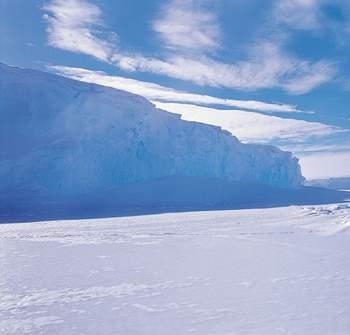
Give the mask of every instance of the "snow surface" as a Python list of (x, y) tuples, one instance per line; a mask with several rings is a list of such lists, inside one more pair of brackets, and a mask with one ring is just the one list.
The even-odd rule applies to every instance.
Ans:
[(84, 334), (181, 335), (185, 334), (252, 335), (348, 335), (350, 327), (350, 269), (349, 265), (350, 231), (350, 202), (336, 205), (284, 207), (286, 208), (168, 214), (108, 219), (47, 222), (24, 224), (0, 224), (0, 333), (8, 335), (39, 334)]
[(221, 180), (259, 183), (274, 186), (291, 188), (299, 186), (303, 182), (298, 161), (291, 154), (270, 146), (242, 144), (233, 136), (217, 127), (181, 120), (180, 116), (158, 110), (145, 98), (126, 92), (91, 84), (84, 83), (45, 73), (31, 70), (26, 70), (0, 65), (0, 193), (10, 195), (24, 194), (55, 195), (67, 195), (98, 194), (125, 184), (137, 183), (171, 176), (184, 177), (201, 177), (216, 178)]

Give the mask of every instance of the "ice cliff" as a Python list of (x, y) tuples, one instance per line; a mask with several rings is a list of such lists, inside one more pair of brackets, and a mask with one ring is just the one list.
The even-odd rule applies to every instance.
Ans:
[(20, 69), (0, 64), (0, 192), (15, 195), (21, 193), (48, 195), (76, 195), (109, 190), (131, 184), (171, 177), (194, 177), (263, 184), (271, 186), (290, 188), (298, 187), (303, 181), (298, 162), (290, 153), (282, 151), (272, 146), (243, 144), (229, 133), (217, 127), (182, 120), (179, 116), (157, 109), (143, 97), (123, 91), (80, 82), (38, 71)]

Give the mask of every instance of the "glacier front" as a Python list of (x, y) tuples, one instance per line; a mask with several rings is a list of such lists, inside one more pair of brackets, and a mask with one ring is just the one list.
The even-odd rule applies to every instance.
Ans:
[(195, 122), (184, 121), (179, 116), (158, 109), (146, 99), (138, 95), (93, 84), (85, 83), (38, 71), (21, 69), (0, 64), (0, 193), (10, 195), (24, 194), (46, 196), (77, 196), (89, 194), (98, 194), (131, 185), (172, 177), (179, 178), (207, 178), (227, 182), (254, 183), (283, 188), (296, 188), (302, 184), (303, 180), (298, 162), (291, 153), (282, 151), (272, 146), (243, 144), (235, 137), (220, 128)]

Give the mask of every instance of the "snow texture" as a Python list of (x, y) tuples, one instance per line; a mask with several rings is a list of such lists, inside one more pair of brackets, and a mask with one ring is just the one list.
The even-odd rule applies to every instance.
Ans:
[(290, 188), (298, 187), (303, 181), (298, 162), (291, 154), (271, 146), (242, 144), (234, 136), (218, 127), (181, 120), (179, 116), (156, 109), (152, 103), (140, 96), (126, 92), (91, 84), (76, 81), (42, 72), (20, 69), (0, 64), (0, 193), (10, 195), (25, 194), (47, 196), (53, 195), (76, 196), (91, 194), (100, 194), (119, 187), (173, 176), (180, 177), (213, 178), (224, 181), (234, 181), (264, 184), (271, 186)]
[(34, 334), (74, 334), (191, 335), (215, 334), (226, 335), (348, 335), (350, 327), (350, 270), (349, 266), (350, 202), (332, 205), (287, 207), (282, 208), (167, 214), (93, 220), (82, 220), (0, 225), (0, 334), (13, 335)]

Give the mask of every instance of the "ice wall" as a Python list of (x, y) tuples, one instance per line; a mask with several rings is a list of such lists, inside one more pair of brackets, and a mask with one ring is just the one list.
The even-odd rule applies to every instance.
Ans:
[(26, 70), (0, 65), (0, 192), (18, 193), (25, 192), (43, 194), (77, 195), (89, 192), (102, 192), (116, 188), (121, 184), (142, 182), (171, 176), (186, 177), (216, 178), (222, 180), (265, 184), (272, 186), (292, 188), (299, 186), (303, 180), (297, 159), (290, 154), (271, 146), (242, 144), (233, 136), (217, 127), (181, 120), (179, 116), (159, 110), (143, 97), (126, 92), (91, 84), (84, 83), (38, 71)]

